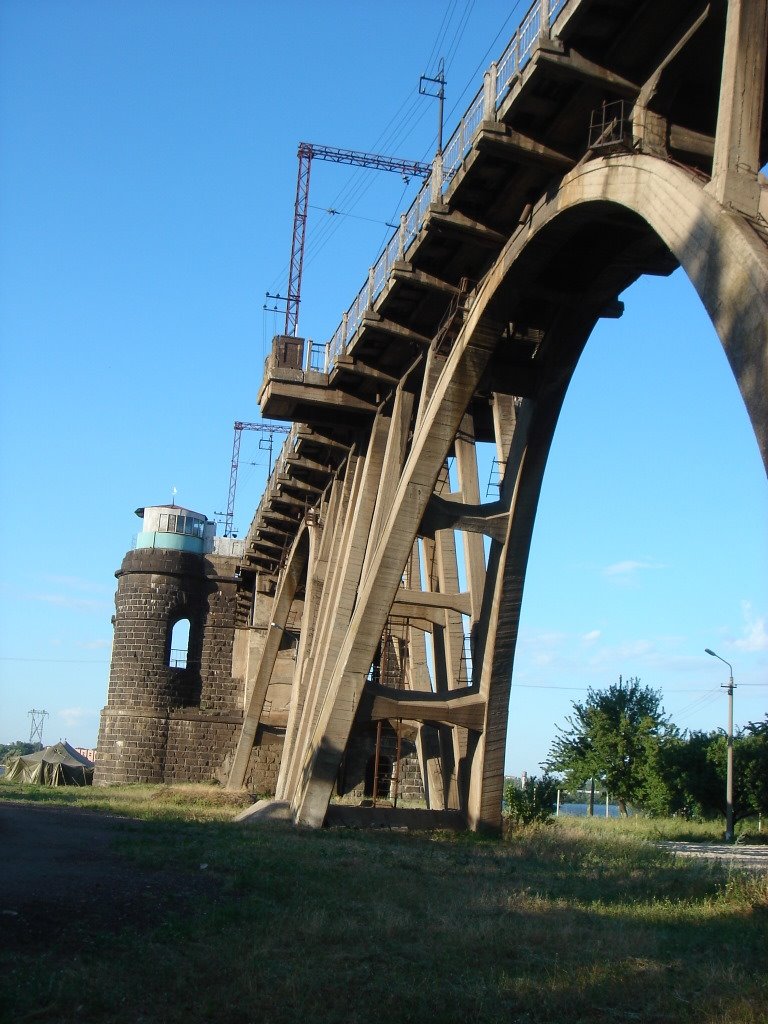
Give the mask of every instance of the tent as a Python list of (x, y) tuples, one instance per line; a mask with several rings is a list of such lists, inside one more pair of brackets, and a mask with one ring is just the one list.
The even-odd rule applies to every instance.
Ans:
[(53, 745), (32, 754), (15, 756), (8, 759), (5, 780), (53, 786), (66, 785), (84, 786), (92, 783), (94, 768), (93, 763), (64, 741)]

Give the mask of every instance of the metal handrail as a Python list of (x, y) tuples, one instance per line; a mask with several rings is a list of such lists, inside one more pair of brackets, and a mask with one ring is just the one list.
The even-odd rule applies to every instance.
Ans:
[[(432, 173), (426, 180), (395, 232), (386, 245), (328, 344), (328, 373), (332, 370), (339, 355), (343, 353), (357, 330), (365, 312), (385, 288), (393, 265), (398, 258), (402, 258), (420, 230), (433, 196), (433, 179), (437, 170), (441, 177), (438, 195), (443, 195), (471, 147), (485, 112), (485, 91), (482, 87), (474, 98), (444, 148), (443, 153), (435, 162)], [(495, 79), (493, 91), (493, 109), (497, 111), (512, 81), (530, 61), (541, 32), (542, 0), (535, 0), (498, 61), (491, 65), (490, 73)], [(569, 0), (548, 0), (550, 29)]]
[[(435, 160), (432, 173), (426, 180), (409, 208), (401, 217), (400, 225), (387, 243), (327, 344), (311, 343), (307, 358), (308, 368), (315, 368), (321, 349), (324, 353), (324, 372), (331, 373), (339, 356), (345, 352), (365, 314), (385, 288), (395, 262), (402, 260), (421, 229), (433, 199), (443, 195), (470, 150), (478, 130), (486, 115), (487, 92), (485, 84), (476, 95), (440, 154)], [(532, 57), (541, 32), (542, 0), (534, 0), (501, 56), (488, 70), (491, 108), (494, 116), (511, 86)], [(544, 0), (548, 8), (548, 30), (553, 24), (570, 0)], [(288, 450), (289, 436), (284, 444), (283, 449), (265, 490), (266, 495), (275, 481)], [(263, 496), (250, 527), (255, 526), (264, 500)], [(433, 177), (439, 173), (439, 189), (433, 189)]]

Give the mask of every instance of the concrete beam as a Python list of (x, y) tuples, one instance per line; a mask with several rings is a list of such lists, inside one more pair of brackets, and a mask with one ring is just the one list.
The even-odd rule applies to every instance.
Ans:
[(508, 129), (505, 133), (481, 131), (474, 144), (478, 152), (496, 156), (515, 164), (530, 164), (539, 165), (563, 172), (571, 169), (575, 163), (574, 159), (522, 133)]
[(725, 39), (712, 178), (709, 190), (719, 203), (755, 218), (759, 211), (760, 190), (757, 178), (760, 167), (760, 143), (766, 72), (766, 41), (768, 37), (768, 0), (728, 0)]
[(393, 280), (409, 284), (426, 290), (445, 294), (451, 296), (458, 295), (460, 291), (457, 287), (442, 279), (423, 271), (414, 269), (410, 265), (396, 264), (392, 272)]
[(486, 701), (476, 693), (462, 694), (460, 690), (447, 694), (422, 695), (406, 692), (390, 696), (379, 693), (375, 693), (370, 716), (372, 721), (384, 719), (399, 719), (417, 722), (430, 722), (459, 727), (481, 733), (484, 726)]
[(468, 616), (471, 612), (470, 597), (469, 592), (451, 593), (445, 593), (438, 591), (424, 591), (398, 588), (392, 608), (394, 614), (408, 615), (412, 613), (416, 617), (421, 617), (434, 621), (428, 612), (432, 610), (444, 610), (449, 609)]

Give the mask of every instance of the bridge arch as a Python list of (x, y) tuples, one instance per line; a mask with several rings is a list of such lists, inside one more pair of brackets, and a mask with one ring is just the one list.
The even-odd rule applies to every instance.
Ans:
[[(470, 827), (498, 827), (511, 676), (530, 543), (545, 466), (565, 393), (584, 347), (596, 323), (620, 292), (645, 272), (682, 265), (710, 315), (743, 396), (764, 462), (768, 467), (768, 402), (762, 386), (768, 375), (768, 259), (763, 241), (748, 221), (724, 210), (694, 175), (662, 159), (635, 154), (595, 159), (577, 167), (551, 188), (512, 237), (478, 287), (475, 301), (424, 406), (379, 545), (373, 553), (336, 666), (331, 692), (307, 750), (302, 783), (292, 802), (298, 821), (320, 824), (327, 805), (328, 783), (347, 729), (351, 696), (360, 690), (386, 615), (386, 597), (391, 605), (415, 536), (439, 472), (480, 379), (489, 370), (497, 381), (503, 372), (504, 325), (526, 315), (531, 294), (543, 296), (538, 305), (543, 337), (536, 358), (536, 373), (523, 392), (506, 484), (510, 502), (505, 536), (492, 544), (480, 654), (481, 674), (472, 683), (484, 704), (482, 728), (473, 734), (469, 755), (472, 761), (467, 806)], [(556, 278), (556, 266), (569, 249), (582, 258), (587, 270), (575, 289), (572, 275)], [(590, 243), (590, 226), (600, 227)]]
[[(660, 159), (636, 155), (595, 160), (571, 172), (537, 204), (527, 225), (510, 241), (488, 277), (494, 297), (487, 300), (491, 306), (508, 294), (513, 308), (528, 275), (549, 278), (548, 261), (556, 262), (559, 242), (577, 236), (590, 222), (616, 221), (618, 231), (627, 213), (667, 247), (690, 279), (714, 325), (744, 401), (765, 467), (768, 471), (768, 396), (764, 385), (768, 378), (768, 252), (754, 228), (745, 219), (725, 211), (691, 174)], [(505, 746), (510, 687), (528, 558), (544, 473), (562, 403), (581, 354), (599, 316), (600, 303), (632, 283), (643, 272), (625, 272), (620, 265), (612, 268), (610, 254), (603, 265), (598, 257), (590, 269), (595, 276), (589, 293), (582, 302), (570, 295), (553, 318), (535, 399), (530, 402), (530, 418), (519, 468), (507, 544), (501, 562), (495, 603), (505, 607), (487, 648), (490, 660), (486, 725), (477, 753), (485, 764), (471, 774), (476, 793), (470, 794), (469, 817), (474, 826), (492, 824), (501, 800), (500, 783), (486, 765), (499, 763)], [(558, 305), (557, 288), (553, 286), (553, 305)]]
[[(768, 473), (768, 399), (765, 383), (768, 378), (768, 248), (748, 219), (726, 211), (692, 173), (658, 158), (634, 154), (590, 161), (569, 174), (535, 207), (527, 230), (530, 241), (578, 213), (589, 223), (591, 210), (599, 211), (602, 217), (611, 207), (636, 215), (668, 248), (691, 281), (715, 327), (745, 403), (765, 468)], [(526, 245), (512, 256), (507, 272), (514, 273), (516, 257), (525, 257)]]

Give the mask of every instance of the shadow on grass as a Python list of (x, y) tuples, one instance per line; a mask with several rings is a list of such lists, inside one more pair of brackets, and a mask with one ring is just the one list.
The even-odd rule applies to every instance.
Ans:
[[(768, 937), (766, 882), (674, 861), (662, 851), (629, 839), (620, 842), (541, 829), (500, 844), (468, 835), (296, 830), (290, 827), (241, 828), (219, 823), (136, 822), (118, 832), (112, 849), (115, 871), (164, 872), (169, 885), (167, 902), (121, 928), (96, 927), (83, 947), (47, 943), (44, 930), (36, 947), (0, 950), (0, 1020), (125, 1021), (237, 1024), (260, 1021), (290, 1024), (308, 1018), (333, 1022), (421, 1021), (426, 1014), (440, 1021), (637, 1021), (758, 1022), (768, 999), (765, 959)], [(206, 884), (188, 897), (200, 877)]]

